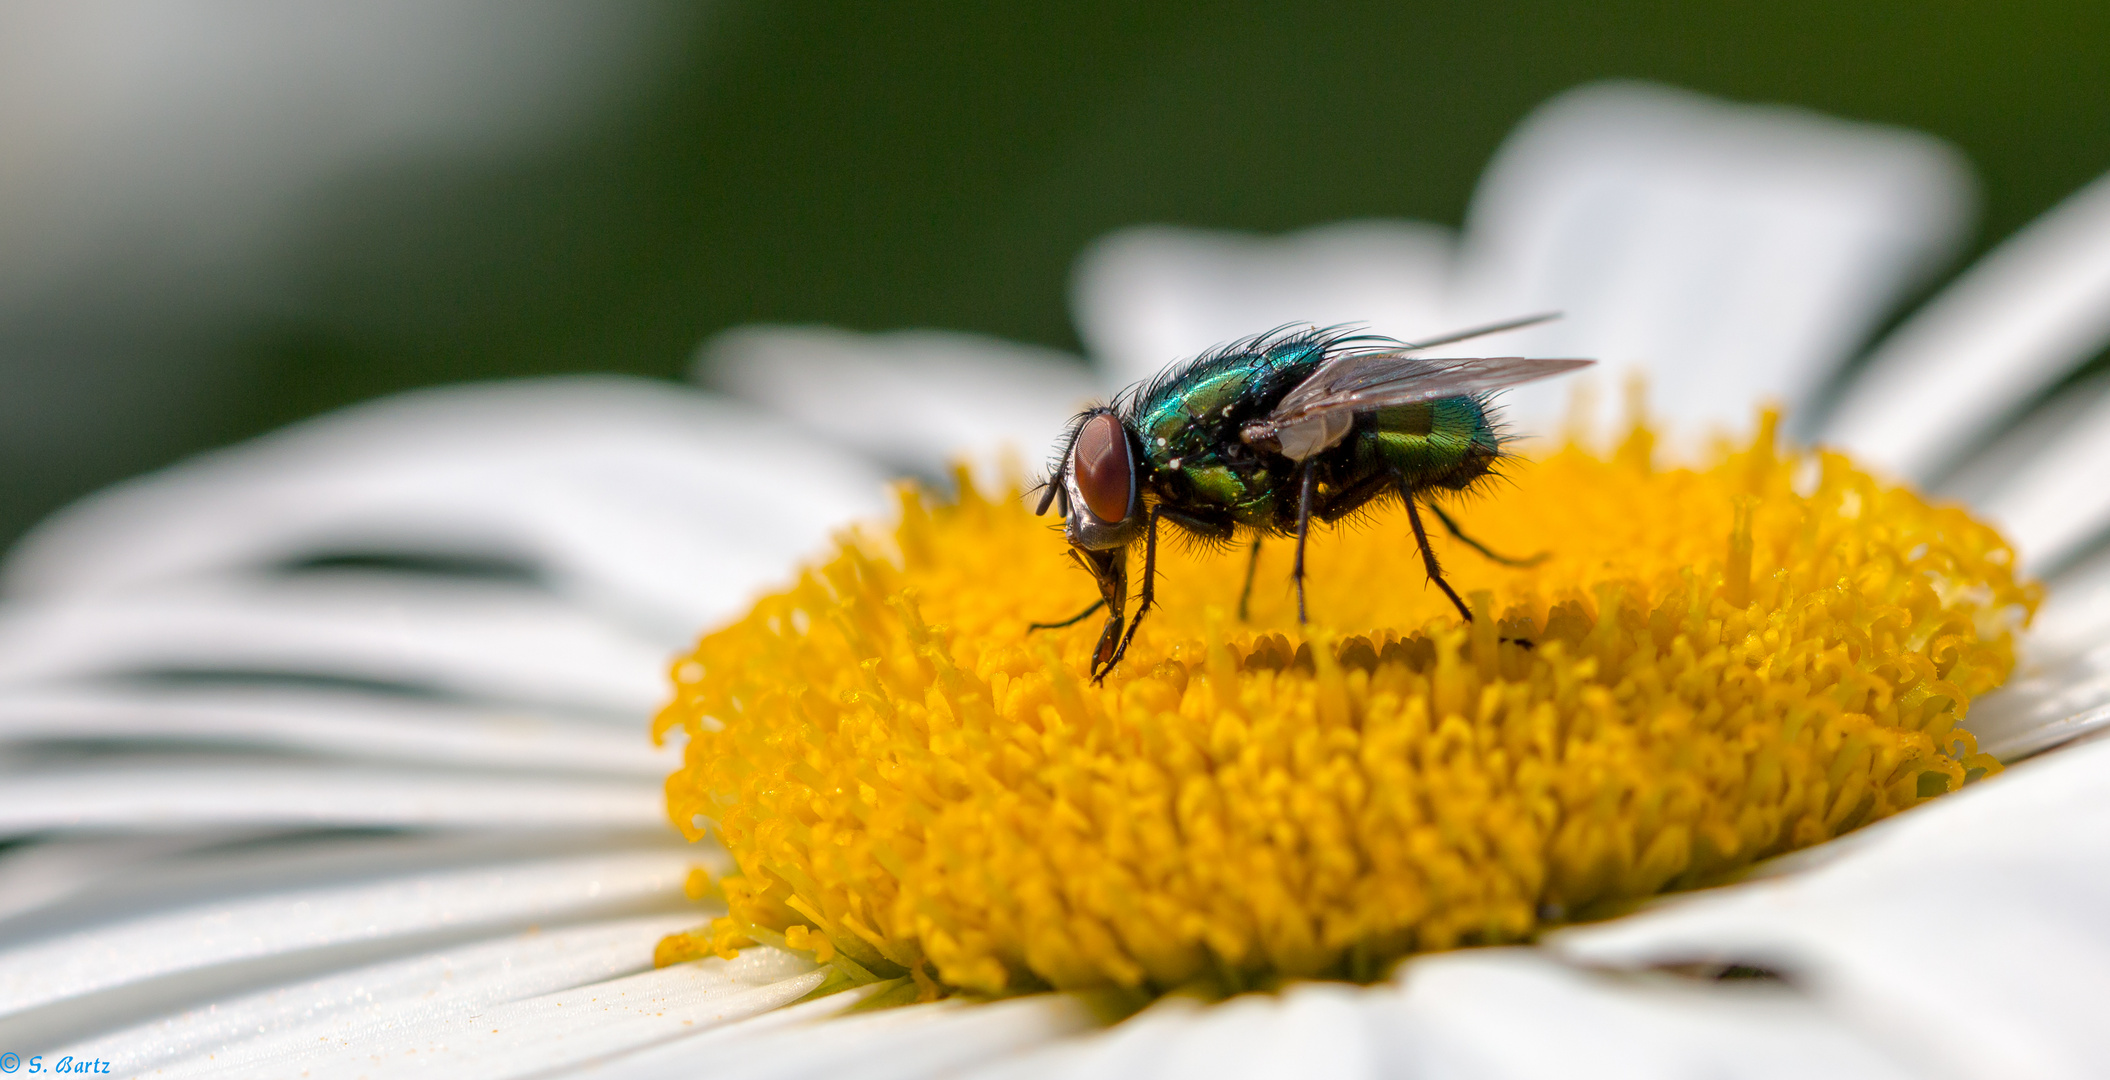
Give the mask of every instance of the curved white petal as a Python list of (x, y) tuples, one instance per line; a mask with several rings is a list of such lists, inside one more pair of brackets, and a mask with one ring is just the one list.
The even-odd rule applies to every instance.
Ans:
[[(631, 1080), (672, 1080), (706, 1074), (717, 1080), (791, 1080), (804, 1077), (841, 1076), (865, 1080), (907, 1080), (956, 1073), (973, 1066), (1058, 1041), (1097, 1026), (1090, 1012), (1076, 1000), (1062, 995), (1041, 995), (986, 1004), (951, 1001), (879, 1010), (854, 1016), (754, 1026), (754, 1021), (617, 1058), (572, 1075)], [(800, 1009), (826, 1006), (831, 999), (824, 998)]]
[(1149, 378), (1174, 361), (1189, 358), (1214, 346), (1287, 324), (1367, 326), (1373, 332), (1404, 340), (1446, 331), (1444, 303), (1449, 286), (1454, 237), (1448, 228), (1408, 221), (1354, 221), (1269, 237), (1168, 226), (1126, 228), (1097, 240), (1080, 255), (1072, 276), (1071, 299), (1079, 332), (1114, 387)]
[(2004, 760), (2019, 759), (2110, 727), (2110, 642), (2104, 642), (2077, 655), (2049, 658), (2034, 657), (2026, 650), (2021, 668), (2005, 685), (1972, 704), (1966, 725), (1978, 740), (1980, 749)]
[(823, 327), (754, 325), (731, 329), (712, 338), (699, 353), (694, 374), (699, 382), (768, 407), (828, 439), (908, 471), (937, 476), (957, 460), (983, 465), (1007, 453), (1035, 461), (1055, 440), (1073, 414), (1103, 394), (1088, 368), (1075, 358), (1056, 351), (955, 332), (911, 330), (864, 334)]
[(1972, 704), (1966, 724), (1980, 740), (1981, 749), (2007, 760), (2027, 756), (2110, 727), (2110, 549), (2103, 549), (2049, 581), (2046, 598), (2022, 641), (2018, 666), (2006, 684)]
[(2110, 394), (2110, 372), (2082, 379), (2041, 402), (1982, 446), (1973, 448), (1954, 470), (1948, 472), (1926, 487), (1939, 496), (1977, 506), (2001, 492), (2016, 471), (2041, 456), (2054, 441), (2068, 432), (2073, 423)]
[(357, 691), (208, 685), (40, 686), (0, 690), (0, 748), (53, 744), (172, 745), (195, 749), (266, 749), (341, 760), (481, 769), (495, 773), (527, 771), (632, 777), (657, 781), (679, 765), (677, 744), (653, 748), (642, 738), (643, 722), (634, 716), (618, 724), (592, 714), (552, 714)]
[(651, 781), (515, 776), (470, 771), (394, 770), (358, 766), (247, 762), (203, 764), (179, 760), (133, 764), (38, 765), (0, 771), (0, 837), (69, 833), (220, 831), (242, 829), (373, 828), (513, 829), (545, 833), (649, 831), (665, 827), (662, 785)]
[(447, 581), (404, 582), (318, 575), (271, 581), (204, 581), (150, 590), (104, 592), (0, 608), (0, 683), (45, 683), (90, 676), (169, 672), (282, 673), (369, 681), (508, 703), (646, 716), (663, 698), (669, 650), (547, 595), (499, 586)]
[(2007, 417), (2110, 343), (2110, 175), (2081, 190), (2002, 243), (1887, 338), (1849, 388), (1823, 428), (1823, 436), (1883, 468), (1913, 480), (1930, 480)]
[(1403, 973), (1404, 994), (1372, 1006), (1373, 1019), (1386, 1035), (1387, 1075), (1492, 1078), (1570, 1077), (1633, 1080), (1720, 1076), (1904, 1080), (1908, 1077), (1938, 1075), (1935, 1065), (1901, 1047), (1887, 1046), (1854, 1029), (1816, 1001), (1773, 986), (1696, 983), (1672, 978), (1635, 978), (1569, 969), (1532, 950), (1500, 949), (1442, 954), (1411, 962)]
[(1110, 1078), (1155, 1076), (1164, 1061), (1169, 1042), (1206, 1019), (1208, 1008), (1185, 996), (1166, 997), (1107, 1030), (1033, 1051), (967, 1073), (978, 1080), (1037, 1080), (1062, 1077), (1103, 1077)]
[(1300, 1075), (1350, 1078), (1399, 1076), (1491, 1080), (1555, 1076), (1617, 1080), (1724, 1075), (1898, 1079), (1924, 1074), (1791, 991), (1773, 986), (1722, 986), (1666, 977), (1642, 979), (1575, 970), (1528, 949), (1484, 949), (1429, 956), (1408, 963), (1394, 984), (1372, 987), (1306, 983), (1276, 995), (1249, 995), (1209, 1007), (1171, 998), (1105, 1032), (1061, 1043), (971, 1072), (977, 1080), (1125, 1077), (1225, 1080)]
[(2033, 620), (2024, 644), (2031, 650), (2054, 658), (2082, 653), (2110, 639), (2110, 549), (2101, 549), (2063, 572), (2048, 583), (2046, 599)]
[[(230, 899), (52, 936), (0, 950), (0, 1037), (8, 1046), (47, 1046), (61, 1033), (159, 1004), (188, 1004), (216, 981), (249, 987), (352, 964), (438, 936), (465, 936), (548, 922), (577, 920), (678, 901), (692, 856), (683, 851), (638, 851), (487, 866)], [(196, 972), (188, 986), (168, 977)]]
[(325, 1039), (339, 1044), (359, 1032), (404, 1028), (424, 1022), (459, 1017), (498, 1004), (590, 984), (647, 968), (658, 939), (697, 921), (695, 914), (649, 916), (524, 933), (360, 968), (245, 996), (196, 1005), (169, 1017), (56, 1049), (53, 1056), (111, 1060), (126, 1073), (170, 1077), (187, 1072), (227, 1069), (315, 1046)]
[(1897, 1047), (1919, 1047), (1958, 1076), (2086, 1078), (2110, 1071), (2110, 1028), (2100, 1023), (2099, 1003), (2110, 998), (2110, 938), (2100, 917), (2110, 902), (2110, 744), (2096, 741), (2025, 762), (1994, 778), (1863, 831), (1825, 860), (1787, 874), (1671, 901), (1627, 919), (1562, 932), (1547, 942), (1558, 954), (1587, 963), (1635, 967), (1699, 961), (1752, 963), (1784, 972), (1838, 1013)]
[(485, 1080), (541, 1075), (701, 1032), (788, 1005), (817, 987), (825, 978), (807, 958), (765, 947), (751, 947), (734, 960), (708, 959), (413, 1024), (382, 1026), (324, 1040), (296, 1052), (207, 1071), (207, 1075), (360, 1079), (418, 1069), (437, 1075)]
[[(685, 845), (672, 831), (406, 830), (323, 829), (296, 831), (194, 831), (170, 836), (171, 843), (161, 848), (128, 846), (127, 840), (156, 838), (152, 833), (70, 837), (25, 843), (8, 851), (4, 867), (19, 859), (36, 862), (35, 854), (50, 847), (69, 851), (79, 873), (101, 879), (61, 901), (27, 908), (0, 924), (0, 949), (103, 926), (119, 926), (181, 910), (201, 909), (287, 893), (352, 889), (443, 873), (493, 869), (612, 853), (684, 853), (691, 864), (721, 873), (730, 863), (716, 845)], [(129, 852), (131, 862), (115, 863)]]
[[(2015, 548), (2024, 569), (2040, 573), (2058, 569), (2110, 535), (2110, 417), (2110, 388), (2098, 385), (2082, 388), (2093, 393), (2093, 401), (2081, 395), (2065, 423), (2039, 436), (2043, 443), (2023, 460), (2013, 464), (1999, 483), (1992, 485), (1977, 502), (1977, 509), (1998, 527)], [(2110, 279), (2106, 279), (2105, 305), (2110, 307)], [(2105, 251), (2110, 254), (2110, 231), (2105, 232)], [(2110, 338), (2110, 319), (2105, 322), (2106, 338)]]
[(135, 874), (141, 867), (161, 858), (223, 843), (230, 836), (202, 829), (172, 834), (75, 837), (20, 844), (0, 854), (0, 933), (4, 933), (7, 920), (62, 902), (82, 892), (113, 884)]
[(6, 590), (15, 597), (108, 592), (168, 579), (271, 566), (315, 555), (402, 553), (508, 558), (540, 573), (561, 593), (639, 620), (671, 644), (733, 611), (758, 588), (785, 575), (787, 556), (817, 548), (834, 528), (884, 509), (878, 472), (752, 410), (682, 387), (636, 379), (575, 377), (417, 391), (334, 413), (109, 489), (59, 513), (25, 538), (6, 563)]
[(1199, 1009), (1190, 1002), (1164, 1002), (1102, 1034), (1064, 1044), (972, 1074), (989, 1078), (1100, 1078), (1176, 1078), (1180, 1080), (1274, 1076), (1378, 1076), (1378, 1032), (1369, 1020), (1366, 989), (1336, 985), (1305, 985), (1276, 996), (1245, 996)]
[[(1563, 320), (1500, 338), (1503, 354), (1598, 357), (1611, 379), (1630, 369), (1646, 372), (1652, 411), (1680, 425), (1747, 426), (1760, 399), (1777, 397), (1794, 410), (1810, 405), (1826, 380), (1908, 291), (1946, 263), (1963, 239), (1974, 209), (1969, 168), (1951, 147), (1920, 133), (1843, 121), (1788, 108), (1737, 106), (1658, 86), (1610, 82), (1570, 91), (1537, 108), (1504, 143), (1475, 192), (1461, 249), (1462, 273), (1454, 314), (1460, 326), (1547, 310), (1565, 311)], [(1559, 382), (1520, 388), (1506, 398), (1524, 431), (1550, 431), (1572, 391)]]

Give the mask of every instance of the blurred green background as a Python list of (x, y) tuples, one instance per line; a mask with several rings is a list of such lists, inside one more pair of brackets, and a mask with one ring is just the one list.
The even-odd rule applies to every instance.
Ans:
[(7, 472), (0, 538), (92, 486), (347, 403), (426, 383), (555, 372), (618, 371), (678, 379), (702, 338), (743, 321), (827, 322), (857, 329), (942, 326), (1076, 349), (1064, 299), (1070, 260), (1089, 239), (1147, 220), (1268, 231), (1371, 215), (1459, 223), (1477, 174), (1507, 130), (1539, 101), (1580, 82), (1607, 77), (1649, 78), (1737, 100), (1787, 103), (1936, 133), (1966, 152), (1984, 184), (1979, 251), (2110, 167), (2110, 5), (2053, 0), (1990, 4), (1776, 0), (1770, 3), (1548, 2), (1292, 5), (729, 2), (675, 13), (672, 50), (641, 91), (527, 156), (441, 166), (394, 162), (349, 172), (304, 205), (306, 237), (278, 284), (288, 299), (265, 314), (170, 316), (111, 280), (75, 297), (98, 317), (48, 320), (7, 334), (20, 361), (22, 342), (95, 334), (100, 348), (175, 360), (178, 381), (207, 388), (135, 395), (119, 434), (68, 439), (64, 422)]

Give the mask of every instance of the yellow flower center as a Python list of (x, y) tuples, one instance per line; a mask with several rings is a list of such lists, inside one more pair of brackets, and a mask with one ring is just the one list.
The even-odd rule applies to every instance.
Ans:
[(1661, 891), (1719, 880), (1758, 859), (1822, 841), (1998, 769), (1958, 725), (1971, 698), (1997, 685), (2012, 667), (2011, 633), (2037, 602), (1997, 533), (1961, 512), (1876, 481), (1836, 454), (1776, 455), (1770, 420), (1757, 442), (1705, 469), (1651, 470), (1646, 430), (1607, 458), (1569, 447), (1454, 505), (1461, 525), (1497, 551), (1551, 554), (1534, 567), (1500, 566), (1446, 537), (1432, 537), (1447, 573), (1482, 616), (1467, 626), (1428, 582), (1397, 508), (1310, 543), (1310, 627), (1296, 625), (1287, 541), (1264, 545), (1249, 623), (1235, 617), (1247, 554), (1161, 544), (1159, 606), (1103, 687), (1086, 678), (1101, 619), (1032, 634), (1027, 623), (1069, 617), (1097, 595), (1048, 522), (968, 484), (950, 505), (908, 491), (892, 537), (845, 538), (835, 555), (676, 663), (676, 695), (654, 730), (687, 729), (686, 765), (667, 780), (670, 817), (693, 840), (713, 828), (739, 867), (720, 882), (729, 916), (661, 946), (663, 962), (764, 940), (806, 949), (854, 974), (994, 995), (1046, 987), (1155, 993), (1199, 982), (1229, 990), (1292, 977), (1372, 978), (1407, 952), (1526, 939), (1550, 923), (1602, 913)]

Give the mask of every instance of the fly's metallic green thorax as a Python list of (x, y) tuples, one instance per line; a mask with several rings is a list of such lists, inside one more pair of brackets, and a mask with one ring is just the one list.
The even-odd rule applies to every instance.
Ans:
[[(1080, 413), (1059, 449), (1038, 512), (1060, 506), (1071, 555), (1095, 580), (1102, 598), (1068, 622), (1034, 624), (1035, 629), (1069, 625), (1104, 606), (1108, 616), (1092, 661), (1096, 680), (1117, 664), (1154, 599), (1156, 537), (1161, 522), (1204, 541), (1226, 542), (1242, 532), (1253, 537), (1255, 564), (1261, 536), (1294, 536), (1299, 618), (1303, 619), (1304, 543), (1313, 520), (1332, 523), (1380, 499), (1402, 502), (1431, 580), (1469, 622), (1471, 611), (1442, 578), (1415, 504), (1430, 491), (1464, 489), (1489, 474), (1504, 441), (1490, 419), (1489, 392), (1588, 364), (1580, 360), (1444, 359), (1418, 355), (1427, 347), (1313, 328), (1255, 336), (1199, 356), (1116, 402)], [(1144, 550), (1140, 607), (1127, 619), (1128, 550), (1140, 541)], [(1432, 345), (1542, 322), (1537, 316), (1450, 336)], [(1433, 502), (1428, 507), (1455, 536), (1488, 558), (1501, 559), (1460, 532)]]

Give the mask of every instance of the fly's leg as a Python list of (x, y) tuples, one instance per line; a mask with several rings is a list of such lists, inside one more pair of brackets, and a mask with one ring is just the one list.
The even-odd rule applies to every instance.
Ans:
[(1535, 566), (1549, 558), (1551, 553), (1543, 551), (1528, 558), (1521, 559), (1500, 555), (1475, 539), (1465, 534), (1450, 516), (1439, 506), (1432, 502), (1427, 507), (1452, 536), (1490, 560), (1503, 565), (1515, 567), (1528, 567)]
[(1250, 594), (1254, 583), (1261, 546), (1261, 537), (1256, 536), (1251, 546), (1251, 551), (1237, 612), (1239, 621), (1244, 622), (1248, 620)]
[(1422, 556), (1429, 579), (1445, 594), (1458, 610), (1466, 623), (1474, 621), (1470, 609), (1443, 577), (1439, 563), (1429, 543), (1425, 529), (1417, 509), (1414, 493), (1410, 490), (1403, 492), (1410, 523)]
[(1100, 683), (1119, 657), (1122, 640), (1123, 620), (1120, 614), (1110, 612), (1102, 630), (1102, 634), (1093, 651), (1094, 684)]
[[(1542, 552), (1526, 560), (1503, 558), (1463, 533), (1442, 509), (1432, 502), (1428, 505), (1454, 537), (1474, 548), (1489, 559), (1505, 565), (1524, 567), (1536, 565), (1550, 556), (1551, 552)], [(1417, 538), (1429, 567), (1431, 576), (1460, 610), (1467, 622), (1472, 622), (1472, 615), (1449, 585), (1438, 576), (1434, 558), (1415, 512), (1414, 502), (1410, 495), (1407, 500), (1410, 517), (1414, 524)], [(1530, 639), (1503, 637), (1499, 641), (1518, 645), (1528, 650), (1535, 646)]]
[[(1146, 526), (1144, 570), (1137, 612), (1127, 625), (1127, 630), (1111, 653), (1093, 675), (1093, 683), (1098, 684), (1123, 657), (1142, 621), (1154, 605), (1155, 561), (1158, 522), (1160, 515), (1158, 508), (1153, 506)], [(1102, 641), (1101, 652), (1106, 648)]]
[[(1122, 634), (1126, 596), (1126, 547), (1087, 551), (1072, 546), (1068, 551), (1072, 559), (1091, 574), (1101, 593), (1101, 604), (1108, 613), (1100, 638), (1092, 653), (1092, 667), (1097, 672), (1103, 663), (1109, 665)], [(1077, 618), (1087, 616), (1092, 609), (1088, 609)]]
[[(1292, 576), (1295, 583), (1298, 601), (1299, 625), (1307, 623), (1305, 589), (1305, 550), (1309, 524), (1312, 514), (1316, 482), (1316, 469), (1308, 462), (1303, 468), (1300, 493), (1295, 556), (1293, 564)], [(1418, 522), (1416, 528), (1419, 534)]]
[(1076, 615), (1065, 620), (1053, 622), (1034, 622), (1028, 624), (1028, 633), (1045, 629), (1055, 629), (1067, 627), (1076, 624), (1105, 606), (1106, 602), (1103, 598), (1094, 602)]

